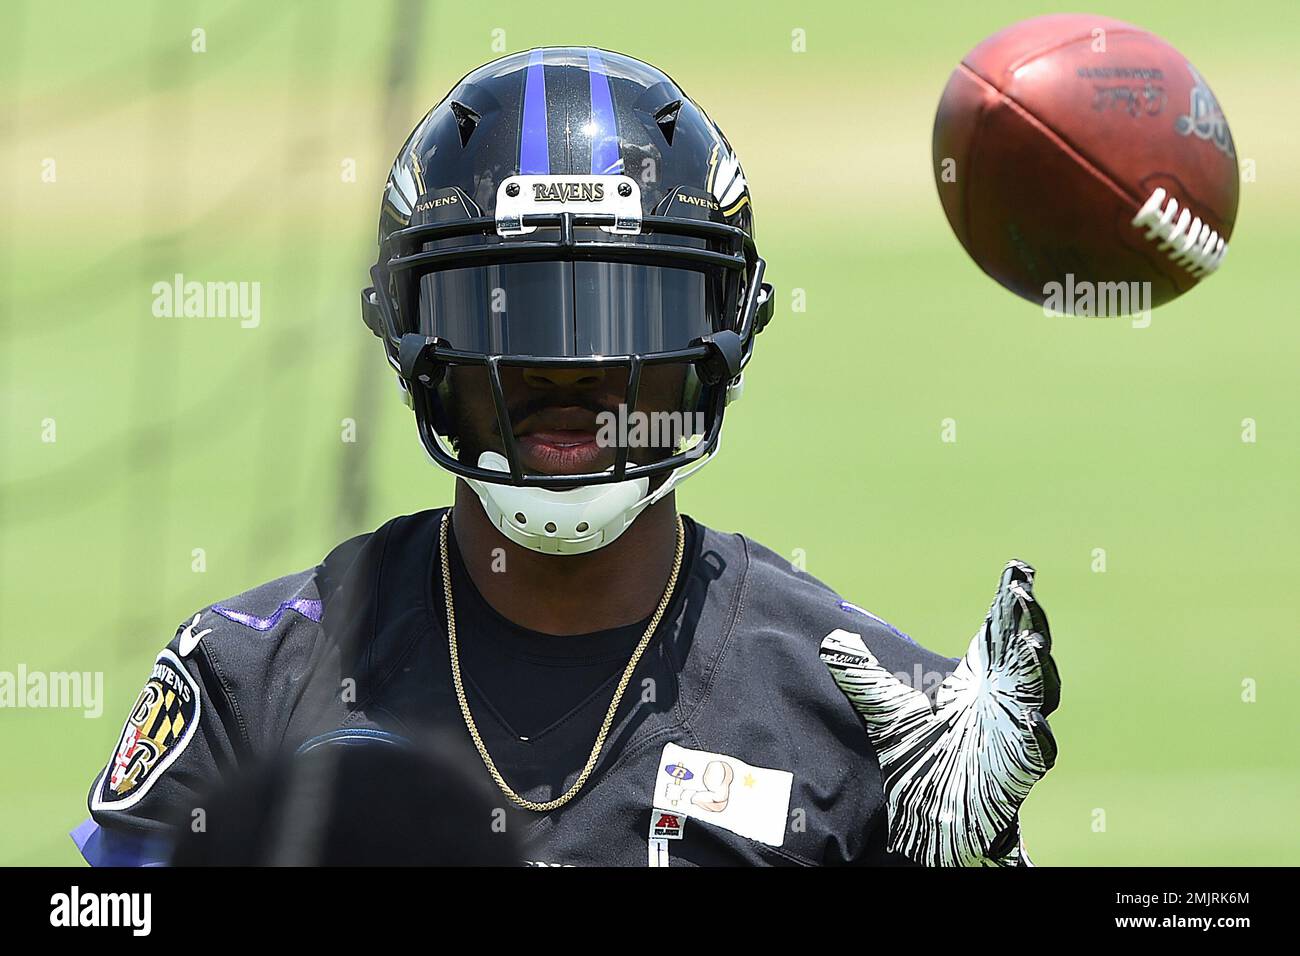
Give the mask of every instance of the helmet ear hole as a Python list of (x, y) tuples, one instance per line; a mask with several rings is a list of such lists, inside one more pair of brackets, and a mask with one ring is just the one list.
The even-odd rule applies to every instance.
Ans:
[(462, 148), (466, 146), (481, 120), (481, 116), (471, 108), (453, 99), (448, 105), (456, 122)]
[(679, 113), (683, 102), (678, 98), (662, 107), (654, 113), (655, 122), (664, 136), (666, 143), (671, 147)]

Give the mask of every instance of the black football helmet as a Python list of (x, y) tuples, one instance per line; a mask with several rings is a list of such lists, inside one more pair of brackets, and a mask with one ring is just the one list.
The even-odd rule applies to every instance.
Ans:
[[(736, 395), (757, 334), (771, 318), (773, 296), (755, 245), (750, 195), (739, 161), (721, 130), (663, 72), (631, 57), (591, 48), (543, 48), (505, 56), (470, 73), (415, 127), (392, 167), (383, 195), (373, 285), (361, 293), (364, 322), (381, 340), (418, 420), (422, 444), (437, 464), (468, 481), (503, 534), (538, 550), (570, 554), (610, 542), (646, 507), (716, 452), (727, 399)], [(636, 418), (678, 414), (687, 425), (660, 442), (629, 440), (626, 427), (598, 449), (564, 437), (592, 431), (598, 414), (606, 425)]]

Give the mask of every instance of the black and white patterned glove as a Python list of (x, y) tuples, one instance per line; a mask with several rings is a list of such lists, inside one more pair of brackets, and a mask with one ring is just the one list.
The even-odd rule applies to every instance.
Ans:
[(863, 719), (881, 764), (889, 821), (889, 849), (927, 866), (991, 866), (1027, 864), (1019, 839), (1017, 813), (1033, 785), (1054, 765), (1057, 747), (1045, 719), (1059, 704), (1060, 682), (1050, 651), (1050, 635), (1046, 617), (1033, 595), (1034, 568), (1015, 559), (1007, 564), (985, 623), (972, 640), (964, 658), (939, 687), (934, 708), (924, 694), (885, 670), (857, 634), (837, 629), (822, 640), (820, 655), (839, 687)]

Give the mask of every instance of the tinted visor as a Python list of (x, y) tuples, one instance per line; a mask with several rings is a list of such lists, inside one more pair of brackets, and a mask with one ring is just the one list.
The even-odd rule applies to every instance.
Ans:
[(547, 261), (509, 263), (432, 272), (419, 279), (419, 332), (446, 340), (452, 349), (489, 355), (556, 357), (652, 354), (687, 349), (695, 338), (723, 329), (725, 285), (722, 269), (702, 271), (620, 262), (586, 261), (568, 262)]

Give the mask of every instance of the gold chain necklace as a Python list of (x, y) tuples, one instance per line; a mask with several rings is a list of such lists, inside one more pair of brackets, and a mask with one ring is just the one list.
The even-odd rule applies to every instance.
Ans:
[(586, 783), (598, 760), (619, 705), (638, 663), (672, 598), (683, 558), (684, 544), (684, 526), (680, 515), (676, 517), (676, 550), (670, 576), (663, 596), (623, 673), (585, 766), (571, 787), (561, 796), (546, 802), (535, 802), (523, 798), (510, 787), (497, 768), (480, 736), (468, 704), (461, 675), (447, 544), (451, 509), (442, 516), (439, 538), (441, 572), (445, 598), (451, 667), (454, 689), (463, 719), (475, 746), (490, 775), (507, 798), (521, 808), (538, 812), (547, 812), (567, 804)]

